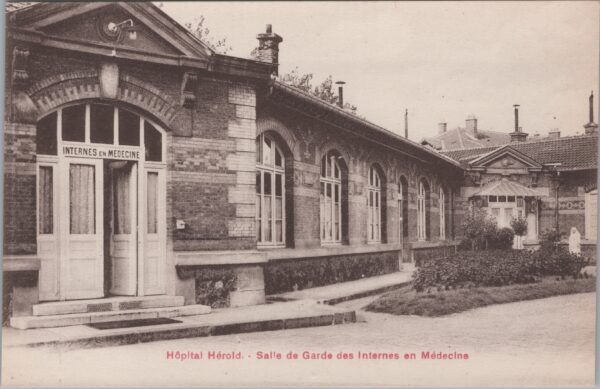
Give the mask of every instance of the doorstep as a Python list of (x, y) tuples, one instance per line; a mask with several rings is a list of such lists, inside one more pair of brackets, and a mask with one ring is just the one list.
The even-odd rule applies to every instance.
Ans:
[(281, 301), (310, 300), (325, 304), (333, 305), (341, 302), (369, 296), (386, 292), (392, 290), (397, 289), (410, 283), (412, 279), (414, 265), (407, 263), (402, 263), (402, 271), (379, 276), (369, 277), (353, 281), (345, 282), (324, 286), (266, 296), (268, 301)]
[(75, 348), (112, 346), (164, 340), (278, 330), (352, 323), (356, 322), (356, 314), (354, 310), (328, 306), (309, 301), (296, 301), (294, 302), (267, 304), (255, 306), (212, 310), (211, 314), (203, 315), (175, 317), (180, 323), (104, 330), (100, 330), (84, 325), (79, 325), (66, 327), (19, 330), (11, 328), (3, 328), (3, 347), (38, 347), (42, 346)]

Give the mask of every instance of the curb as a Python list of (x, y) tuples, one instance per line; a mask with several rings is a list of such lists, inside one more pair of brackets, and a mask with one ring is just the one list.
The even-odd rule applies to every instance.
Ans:
[(218, 325), (202, 325), (179, 328), (166, 328), (144, 332), (140, 331), (126, 334), (100, 335), (91, 337), (69, 340), (60, 340), (44, 341), (8, 346), (9, 347), (67, 347), (73, 349), (106, 347), (111, 346), (127, 345), (157, 341), (201, 337), (226, 335), (243, 333), (260, 332), (334, 325), (353, 323), (357, 322), (355, 310), (346, 312), (332, 313), (305, 317), (269, 320), (254, 322), (231, 323)]

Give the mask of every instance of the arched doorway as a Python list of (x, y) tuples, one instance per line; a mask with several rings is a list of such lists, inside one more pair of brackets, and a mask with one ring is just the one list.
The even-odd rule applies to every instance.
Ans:
[(41, 301), (96, 298), (112, 295), (133, 296), (165, 294), (166, 226), (166, 191), (165, 187), (166, 151), (165, 131), (156, 123), (132, 110), (103, 103), (90, 102), (61, 107), (42, 118), (37, 125), (37, 157), (38, 255), (41, 261), (39, 284)]

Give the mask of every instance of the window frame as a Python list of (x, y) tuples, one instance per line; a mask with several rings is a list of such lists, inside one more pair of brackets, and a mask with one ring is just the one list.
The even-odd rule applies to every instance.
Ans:
[[(286, 243), (286, 193), (285, 182), (286, 178), (285, 169), (285, 155), (282, 149), (274, 138), (265, 134), (260, 134), (256, 139), (257, 146), (256, 175), (260, 175), (260, 190), (255, 190), (255, 197), (255, 201), (260, 201), (260, 209), (255, 202), (256, 210), (255, 223), (257, 223), (256, 230), (257, 246), (261, 248), (268, 248), (285, 247)], [(270, 209), (270, 240), (265, 240), (265, 233), (268, 229), (269, 223), (265, 223), (268, 214), (265, 205), (265, 197), (271, 196)], [(263, 146), (265, 138), (271, 142), (270, 156), (269, 156), (271, 164), (265, 162), (265, 156)], [(265, 195), (265, 174), (270, 174), (271, 195), (267, 195)], [(281, 218), (277, 217), (277, 198), (281, 196)], [(281, 195), (277, 196), (277, 175), (281, 177)], [(281, 222), (281, 241), (277, 241), (277, 221)], [(278, 152), (280, 156), (281, 165), (276, 165), (277, 157)], [(256, 197), (259, 196), (260, 200)]]
[(439, 216), (440, 218), (439, 237), (440, 240), (446, 240), (446, 194), (444, 188), (440, 185), (439, 192)]
[(367, 243), (382, 243), (382, 205), (381, 201), (382, 197), (382, 182), (381, 177), (375, 165), (372, 165), (369, 170), (367, 180)]
[[(331, 151), (325, 154), (321, 160), (320, 189), (319, 204), (320, 202), (320, 239), (322, 245), (340, 245), (342, 242), (343, 221), (342, 216), (342, 170), (340, 165), (337, 160), (337, 155)], [(327, 236), (325, 212), (329, 212), (330, 218), (329, 222), (331, 225), (330, 234)], [(331, 187), (331, 201), (327, 205), (327, 189)], [(336, 214), (338, 219), (337, 224), (335, 218)], [(329, 210), (324, 209), (329, 205)], [(323, 176), (323, 168), (325, 172), (325, 176)], [(336, 193), (338, 201), (335, 201)]]
[(418, 241), (426, 241), (427, 239), (427, 199), (427, 190), (425, 186), (427, 183), (423, 178), (418, 181), (417, 206), (417, 235)]

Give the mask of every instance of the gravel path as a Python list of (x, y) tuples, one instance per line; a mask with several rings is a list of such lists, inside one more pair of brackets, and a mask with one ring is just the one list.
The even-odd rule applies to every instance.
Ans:
[[(359, 312), (366, 321), (350, 325), (167, 341), (118, 347), (67, 351), (8, 349), (3, 351), (3, 385), (10, 385), (177, 385), (303, 385), (343, 385), (484, 386), (497, 385), (524, 386), (589, 386), (594, 384), (595, 348), (595, 292), (493, 306), (438, 318), (402, 317), (376, 313)], [(421, 352), (469, 353), (469, 360), (421, 360)], [(358, 352), (399, 353), (400, 360), (357, 360)], [(204, 352), (204, 360), (167, 360), (167, 351)], [(243, 360), (207, 360), (207, 351), (240, 352)], [(330, 352), (333, 360), (306, 360), (301, 357), (304, 350), (313, 353)], [(258, 351), (282, 353), (282, 360), (257, 360)], [(357, 308), (368, 303), (372, 297), (343, 304)], [(335, 357), (341, 352), (354, 355), (352, 360), (339, 360)], [(288, 352), (298, 353), (298, 359), (286, 361), (285, 357)], [(415, 353), (417, 360), (403, 360), (404, 353)]]

